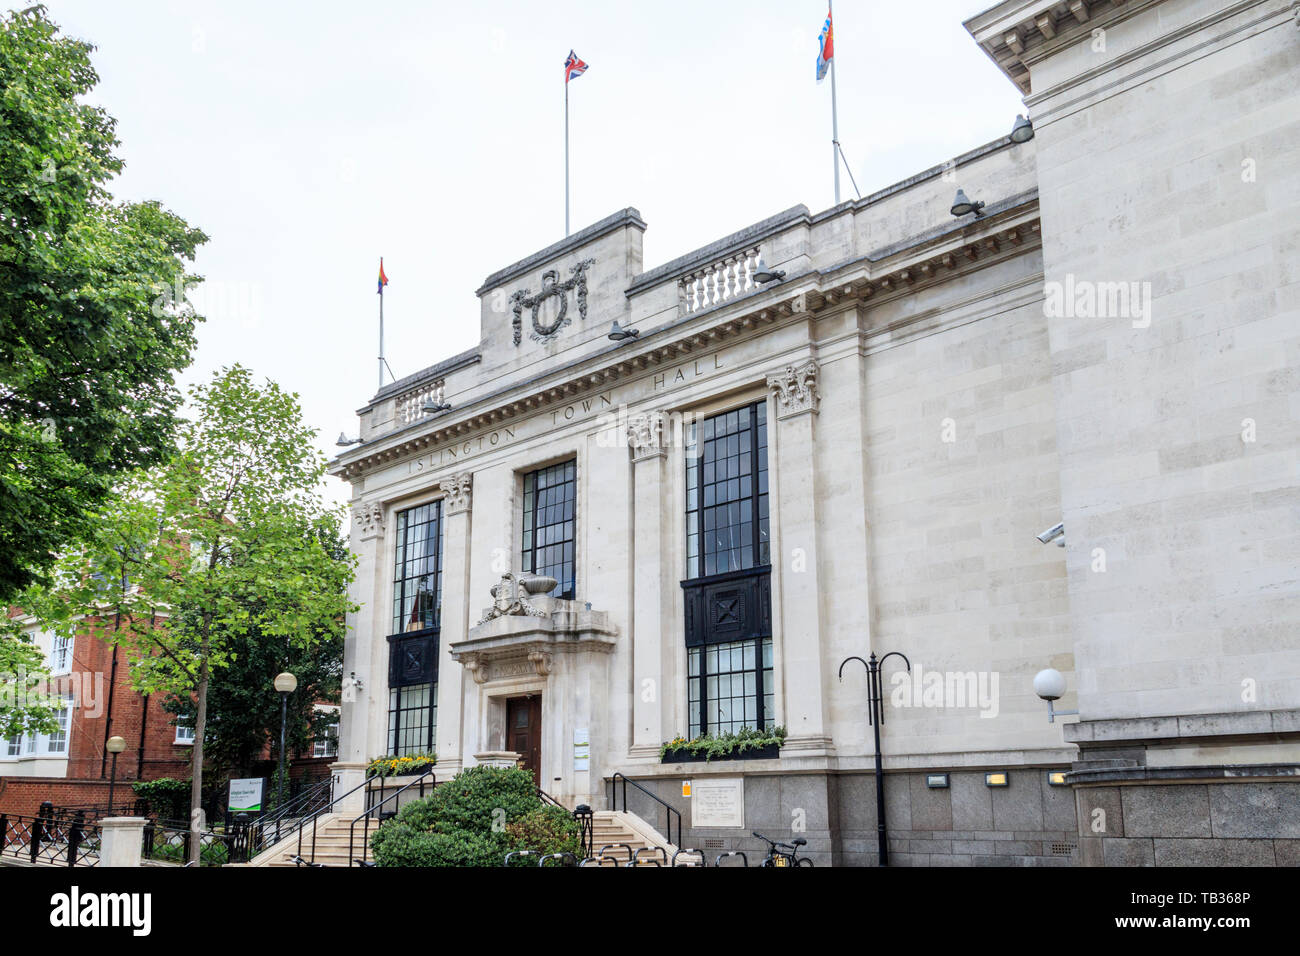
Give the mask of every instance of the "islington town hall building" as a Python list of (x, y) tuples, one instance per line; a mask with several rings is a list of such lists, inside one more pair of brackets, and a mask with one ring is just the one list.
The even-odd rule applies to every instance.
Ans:
[[(817, 213), (798, 205), (659, 266), (642, 263), (643, 215), (627, 207), (484, 279), (479, 346), (380, 389), (360, 410), (360, 443), (337, 456), (331, 471), (352, 486), (351, 546), (360, 559), (344, 662), (356, 693), (343, 706), (338, 784), (351, 785), (376, 755), (436, 751), (439, 781), (475, 764), (522, 763), (562, 805), (608, 809), (616, 773), (634, 782), (627, 805), (666, 841), (715, 850), (759, 848), (749, 831), (803, 839), (819, 866), (877, 863), (874, 743), (864, 667), (848, 658), (884, 657), (881, 741), (891, 864), (1147, 865), (1300, 863), (1300, 480), (1300, 25), (1290, 0), (1007, 0), (965, 23), (974, 40), (1024, 94), (1032, 124), (868, 196)], [(781, 728), (781, 745), (706, 761), (660, 751), (674, 739)], [(1034, 675), (1052, 668), (1066, 685), (1052, 705), (1035, 694)], [(665, 810), (650, 794), (681, 813), (683, 834), (665, 832)]]

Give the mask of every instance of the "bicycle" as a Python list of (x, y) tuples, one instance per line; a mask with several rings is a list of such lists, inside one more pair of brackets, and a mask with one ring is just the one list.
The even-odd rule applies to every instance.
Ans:
[(799, 848), (806, 845), (806, 839), (796, 838), (789, 844), (774, 841), (755, 831), (751, 831), (753, 836), (769, 844), (768, 856), (758, 865), (762, 867), (814, 867), (811, 858), (798, 856)]

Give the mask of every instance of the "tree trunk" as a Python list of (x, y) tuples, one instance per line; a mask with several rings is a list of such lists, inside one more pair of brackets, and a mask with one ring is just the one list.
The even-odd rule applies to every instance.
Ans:
[(202, 833), (204, 829), (201, 809), (204, 754), (204, 742), (207, 713), (207, 703), (206, 696), (209, 682), (208, 645), (206, 639), (203, 643), (198, 684), (196, 689), (197, 705), (195, 724), (195, 737), (192, 752), (192, 782), (190, 806), (190, 837), (187, 858), (187, 862), (198, 864), (200, 858)]

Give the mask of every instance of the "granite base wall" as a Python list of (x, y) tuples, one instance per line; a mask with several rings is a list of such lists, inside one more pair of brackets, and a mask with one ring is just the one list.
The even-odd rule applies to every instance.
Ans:
[(1080, 863), (1087, 866), (1300, 866), (1300, 781), (1145, 784), (1076, 788), (1075, 795), (1078, 807)]
[[(1070, 866), (1076, 862), (1078, 838), (1074, 793), (1068, 788), (1047, 785), (1047, 767), (1009, 770), (1010, 786), (996, 789), (985, 786), (983, 770), (936, 770), (885, 774), (886, 815), (891, 866)], [(785, 843), (797, 835), (809, 841), (803, 851), (819, 866), (873, 866), (878, 863), (874, 774), (868, 773), (798, 773), (745, 775), (745, 814), (742, 828), (705, 828), (693, 826), (690, 799), (680, 796), (683, 777), (639, 779), (639, 783), (682, 812), (683, 845), (704, 849), (711, 865), (716, 855), (736, 849), (747, 854), (751, 866), (761, 861), (767, 845), (750, 834), (754, 830)], [(629, 787), (628, 808), (665, 833), (664, 809), (652, 800)], [(951, 785), (946, 789), (926, 788), (926, 773), (949, 772)]]

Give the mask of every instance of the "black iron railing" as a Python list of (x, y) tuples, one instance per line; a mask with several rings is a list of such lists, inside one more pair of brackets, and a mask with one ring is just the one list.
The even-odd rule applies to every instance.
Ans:
[(150, 819), (144, 826), (142, 838), (142, 859), (162, 863), (188, 864), (192, 843), (197, 839), (199, 844), (198, 866), (223, 866), (230, 863), (244, 863), (250, 859), (249, 824), (247, 820), (236, 820), (226, 825), (205, 827), (196, 831), (187, 822), (161, 819)]
[[(607, 782), (610, 810), (619, 811), (619, 799), (621, 791), (622, 810), (628, 813), (627, 788), (629, 784), (663, 808), (666, 828), (665, 833), (668, 843), (677, 846), (681, 846), (682, 825), (680, 812), (649, 790), (616, 771)], [(677, 839), (673, 840), (673, 826), (675, 820)]]
[(72, 867), (92, 867), (98, 865), (101, 838), (99, 827), (85, 823), (84, 813), (74, 813), (71, 823), (55, 818), (52, 808), (33, 817), (13, 814), (0, 814), (0, 855), (28, 861), (34, 864), (61, 865)]
[[(367, 787), (366, 801), (368, 809), (351, 821), (349, 832), (348, 866), (367, 866), (369, 846), (369, 832), (372, 821), (378, 826), (395, 816), (400, 806), (400, 796), (418, 786), (419, 799), (424, 797), (426, 785), (431, 789), (436, 785), (433, 767), (429, 767), (417, 777), (387, 796), (383, 796), (386, 788), (382, 782), (384, 778), (370, 778), (367, 783), (380, 780), (379, 788)], [(358, 824), (363, 825), (363, 840), (360, 858), (354, 857), (356, 831)], [(380, 796), (376, 801), (373, 794), (377, 791)]]
[[(341, 795), (335, 796), (326, 804), (317, 808), (298, 820), (295, 828), (297, 833), (297, 857), (303, 860), (305, 865), (315, 865), (316, 841), (319, 819), (348, 797), (361, 790), (370, 789), (373, 778), (369, 776), (360, 783)], [(310, 841), (304, 846), (304, 837), (310, 828)], [(309, 856), (304, 858), (304, 848), (309, 851)]]
[(293, 834), (302, 821), (331, 803), (332, 778), (326, 778), (305, 788), (282, 805), (261, 816), (250, 821), (248, 828), (248, 839), (250, 858)]
[(104, 804), (82, 804), (55, 806), (52, 811), (55, 819), (70, 825), (78, 813), (82, 814), (83, 821), (88, 824), (98, 824), (103, 818), (116, 816), (127, 817), (146, 817), (150, 815), (150, 803), (142, 798), (129, 802), (112, 805)]

